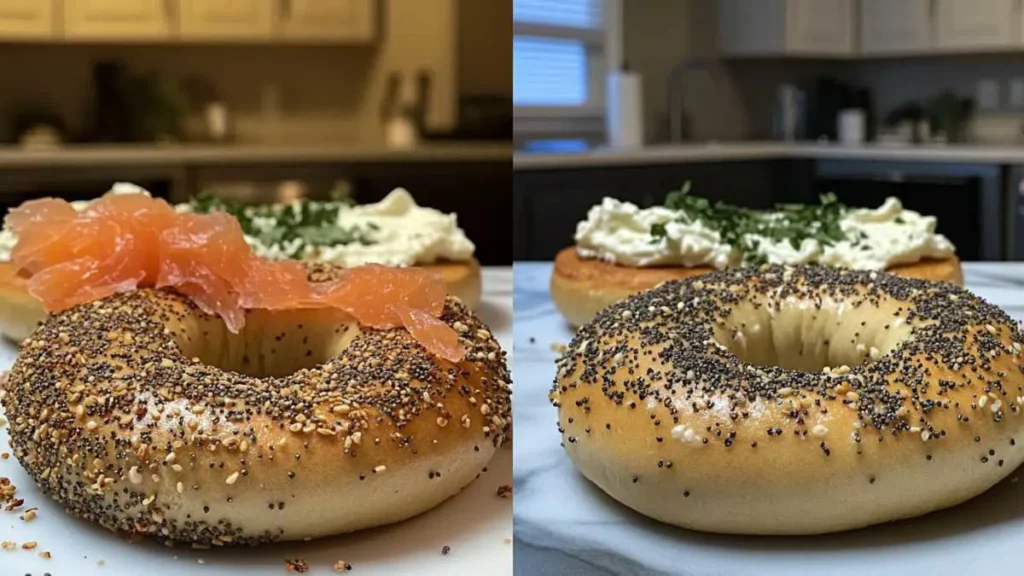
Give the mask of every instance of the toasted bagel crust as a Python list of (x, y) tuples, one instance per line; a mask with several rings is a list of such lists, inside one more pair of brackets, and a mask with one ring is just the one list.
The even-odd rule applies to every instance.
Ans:
[(440, 273), (447, 287), (449, 295), (459, 298), (465, 306), (472, 310), (477, 308), (481, 299), (482, 287), (481, 267), (478, 261), (474, 259), (467, 262), (441, 262), (433, 264), (416, 266), (418, 268)]
[[(595, 317), (599, 311), (633, 294), (650, 289), (666, 281), (683, 279), (712, 272), (715, 268), (671, 266), (639, 268), (612, 264), (598, 260), (581, 258), (574, 246), (563, 250), (556, 256), (551, 282), (552, 299), (563, 317), (573, 326), (581, 326)], [(960, 286), (964, 284), (959, 260), (955, 256), (944, 260), (931, 260), (893, 266), (886, 271), (905, 277), (947, 282)]]

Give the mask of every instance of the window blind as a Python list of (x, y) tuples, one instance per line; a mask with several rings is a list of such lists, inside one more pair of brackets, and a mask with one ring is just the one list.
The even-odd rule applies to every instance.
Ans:
[(600, 28), (602, 24), (602, 0), (514, 0), (513, 9), (513, 20), (517, 22), (586, 29)]
[(515, 36), (513, 50), (513, 97), (515, 106), (582, 106), (587, 103), (588, 89), (587, 54), (582, 42), (570, 39)]
[(513, 48), (513, 94), (517, 118), (543, 112), (544, 116), (592, 116), (603, 101), (604, 0), (513, 0), (514, 35)]

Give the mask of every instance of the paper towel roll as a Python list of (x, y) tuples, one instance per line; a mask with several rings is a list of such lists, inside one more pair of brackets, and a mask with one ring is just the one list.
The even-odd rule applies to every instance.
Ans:
[(841, 143), (854, 145), (864, 143), (866, 136), (866, 116), (864, 110), (851, 108), (841, 110), (838, 115), (837, 124), (838, 139)]
[(616, 71), (608, 75), (606, 100), (607, 106), (607, 119), (608, 145), (615, 148), (635, 148), (644, 146), (643, 96), (641, 79), (638, 74), (628, 71)]

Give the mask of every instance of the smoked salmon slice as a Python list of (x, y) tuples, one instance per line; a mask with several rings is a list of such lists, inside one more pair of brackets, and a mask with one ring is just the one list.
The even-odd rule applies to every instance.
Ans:
[(192, 299), (203, 311), (220, 316), (233, 333), (244, 328), (247, 309), (286, 310), (304, 308), (332, 308), (346, 312), (363, 325), (380, 329), (404, 327), (412, 337), (435, 355), (457, 362), (465, 355), (455, 331), (439, 319), (444, 309), (446, 290), (441, 277), (422, 270), (371, 265), (348, 270), (340, 279), (330, 282), (312, 283), (303, 264), (293, 261), (269, 261), (254, 255), (236, 218), (220, 211), (207, 214), (177, 213), (164, 201), (143, 195), (105, 195), (80, 212), (65, 201), (51, 198), (26, 202), (8, 214), (5, 221), (20, 238), (12, 252), (10, 272), (0, 275), (0, 283), (27, 282), (29, 293), (40, 300), (49, 313), (119, 293), (146, 287), (174, 289)]
[(27, 278), (26, 278), (19, 274), (19, 269), (16, 267), (8, 263), (0, 263), (0, 286), (23, 287), (27, 284)]
[(404, 324), (398, 309), (419, 309), (434, 317), (441, 316), (446, 291), (442, 280), (429, 273), (422, 273), (413, 278), (409, 276), (406, 269), (384, 267), (380, 265), (368, 265), (350, 270), (346, 276), (346, 281), (332, 288), (323, 298), (336, 307), (346, 310), (363, 324), (379, 328)]

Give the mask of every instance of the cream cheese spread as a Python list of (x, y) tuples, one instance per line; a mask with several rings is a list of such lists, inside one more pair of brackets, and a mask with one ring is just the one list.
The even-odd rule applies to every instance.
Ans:
[[(800, 238), (749, 233), (742, 234), (742, 244), (723, 238), (724, 223), (708, 222), (685, 211), (662, 207), (640, 208), (631, 203), (607, 198), (588, 212), (587, 219), (578, 224), (575, 239), (579, 256), (626, 266), (640, 267), (661, 266), (708, 266), (720, 269), (758, 262), (785, 264), (822, 263), (857, 269), (881, 270), (894, 265), (949, 257), (955, 254), (955, 247), (945, 236), (936, 233), (936, 219), (904, 208), (898, 199), (890, 197), (877, 209), (842, 209), (838, 216), (839, 239), (814, 234), (820, 224), (808, 223), (809, 233)], [(763, 229), (770, 229), (774, 220), (782, 221), (786, 216), (783, 212), (748, 212), (763, 223)]]

